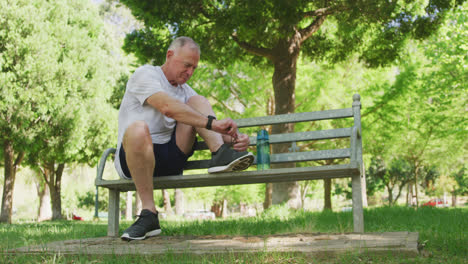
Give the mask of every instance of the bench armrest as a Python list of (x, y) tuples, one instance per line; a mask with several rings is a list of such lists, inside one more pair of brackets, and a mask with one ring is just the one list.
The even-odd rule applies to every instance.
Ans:
[(102, 181), (103, 172), (105, 167), (106, 161), (108, 156), (115, 153), (117, 149), (113, 148), (107, 148), (102, 155), (97, 168), (97, 174), (96, 178), (95, 183), (97, 183), (100, 181)]

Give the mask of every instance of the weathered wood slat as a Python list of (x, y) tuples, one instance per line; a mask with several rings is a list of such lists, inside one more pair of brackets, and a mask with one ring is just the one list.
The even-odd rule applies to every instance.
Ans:
[(304, 152), (280, 153), (282, 154), (272, 154), (270, 158), (271, 163), (280, 163), (293, 162), (310, 161), (319, 160), (340, 159), (349, 158), (351, 151), (348, 147), (347, 149), (338, 149), (324, 150)]
[[(248, 171), (211, 174), (179, 175), (154, 178), (154, 189), (165, 189), (212, 186), (246, 184), (295, 181), (330, 178), (340, 178), (351, 177), (360, 173), (358, 164), (343, 164), (341, 165), (334, 165), (311, 167), (285, 168), (279, 169), (273, 169), (261, 171)], [(114, 180), (96, 181), (96, 185), (112, 189), (117, 189), (121, 191), (131, 191), (135, 190), (135, 186), (131, 180), (118, 179), (120, 180)]]
[[(320, 160), (341, 159), (350, 158), (351, 153), (351, 149), (347, 148), (348, 149), (338, 149), (324, 150), (304, 152), (281, 153), (277, 154), (270, 154), (270, 163), (272, 164), (294, 162), (300, 162)], [(185, 170), (200, 169), (205, 169), (209, 167), (209, 160), (197, 160), (193, 161), (189, 161), (184, 168)], [(252, 165), (256, 165), (257, 163), (256, 156)]]
[[(313, 131), (301, 132), (278, 134), (274, 134), (269, 136), (269, 143), (272, 144), (295, 142), (330, 139), (351, 137), (352, 128), (340, 128), (336, 129)], [(207, 146), (205, 142), (198, 142), (196, 149), (199, 150), (207, 149)], [(256, 136), (250, 136), (250, 146), (256, 146)]]
[(342, 118), (353, 117), (353, 112), (352, 108), (344, 108), (346, 109), (327, 110), (323, 111), (309, 112), (286, 114), (270, 116), (258, 117), (239, 119), (235, 120), (239, 128), (246, 127), (281, 124), (288, 123), (292, 123), (310, 121), (314, 121), (332, 119)]
[(246, 236), (195, 236), (191, 235), (185, 236), (160, 236), (140, 241), (136, 240), (129, 243), (118, 238), (103, 237), (95, 238), (84, 238), (73, 240), (48, 242), (37, 245), (30, 245), (5, 251), (9, 254), (39, 254), (82, 255), (118, 255), (148, 255), (169, 254), (199, 255), (208, 254), (226, 254), (231, 255), (235, 253), (294, 252), (302, 252), (308, 255), (316, 255), (325, 260), (336, 262), (337, 254), (349, 254), (354, 255), (360, 253), (372, 256), (386, 254), (384, 255), (415, 257), (419, 256), (418, 246), (419, 234), (415, 232), (386, 232), (384, 233), (373, 233), (359, 234), (353, 233), (331, 234), (324, 233), (312, 234), (308, 233), (263, 235), (257, 236), (250, 235)]

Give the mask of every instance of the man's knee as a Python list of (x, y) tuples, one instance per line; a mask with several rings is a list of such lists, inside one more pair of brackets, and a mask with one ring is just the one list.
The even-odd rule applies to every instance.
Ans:
[(126, 148), (131, 145), (133, 147), (141, 147), (150, 143), (151, 143), (151, 139), (148, 126), (145, 121), (135, 121), (135, 122), (128, 126), (128, 127), (125, 132), (123, 141), (124, 147), (125, 148)]
[(187, 102), (187, 104), (191, 106), (206, 105), (210, 106), (211, 105), (209, 101), (206, 97), (199, 95), (193, 95), (195, 96), (191, 96)]

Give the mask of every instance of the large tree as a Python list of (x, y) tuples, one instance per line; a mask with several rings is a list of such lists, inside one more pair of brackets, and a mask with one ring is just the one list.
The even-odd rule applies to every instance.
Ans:
[(96, 161), (97, 157), (105, 146), (110, 144), (115, 135), (116, 127), (112, 125), (117, 113), (106, 102), (113, 86), (121, 71), (118, 43), (113, 43), (98, 13), (96, 6), (86, 0), (74, 1), (69, 0), (51, 1), (9, 1), (1, 0), (0, 5), (0, 24), (2, 25), (0, 33), (0, 82), (1, 88), (0, 99), (0, 142), (4, 145), (5, 169), (5, 180), (1, 221), (11, 222), (11, 209), (16, 165), (17, 167), (24, 156), (29, 166), (39, 169), (50, 191), (54, 219), (61, 218), (61, 177), (67, 163)]
[[(222, 66), (227, 65), (237, 60), (244, 60), (273, 69), (272, 79), (275, 102), (275, 114), (295, 113), (295, 93), (297, 61), (301, 53), (313, 60), (326, 59), (331, 63), (345, 59), (350, 54), (356, 53), (370, 66), (379, 66), (397, 59), (408, 38), (424, 38), (430, 35), (443, 21), (446, 11), (462, 3), (462, 0), (453, 1), (431, 1), (345, 0), (330, 1), (280, 0), (257, 1), (239, 0), (226, 1), (182, 0), (162, 0), (157, 2), (149, 0), (120, 0), (129, 7), (136, 18), (144, 22), (145, 28), (133, 32), (127, 36), (125, 49), (135, 53), (142, 62), (163, 63), (165, 50), (174, 36), (186, 35), (191, 36), (201, 44), (202, 58)], [(300, 207), (297, 183), (278, 183), (273, 186), (273, 203), (287, 202), (294, 207)], [(273, 133), (280, 133), (294, 130), (294, 126), (290, 124), (273, 127)], [(275, 144), (273, 152), (286, 152), (289, 146)]]
[(47, 57), (47, 52), (42, 52), (45, 48), (42, 41), (46, 38), (46, 34), (36, 35), (32, 33), (37, 31), (41, 22), (37, 16), (30, 16), (35, 10), (34, 5), (27, 5), (25, 1), (9, 1), (1, 0), (0, 5), (0, 123), (0, 140), (4, 162), (4, 180), (0, 222), (11, 222), (14, 184), (17, 170), (23, 160), (27, 144), (31, 142), (31, 138), (34, 134), (33, 128), (37, 122), (38, 115), (32, 109), (38, 105), (29, 104), (28, 99), (38, 97), (32, 88), (39, 88), (45, 85), (49, 78), (47, 70), (41, 66), (43, 59)]
[(374, 91), (369, 90), (369, 97), (374, 98), (373, 106), (369, 107), (363, 114), (364, 124), (364, 131), (369, 131), (367, 139), (369, 150), (375, 155), (381, 157), (389, 163), (394, 159), (401, 159), (409, 163), (411, 170), (411, 176), (408, 187), (418, 205), (418, 188), (425, 175), (433, 166), (448, 175), (458, 170), (466, 161), (464, 156), (467, 148), (466, 139), (468, 134), (467, 128), (466, 109), (468, 82), (468, 70), (463, 66), (467, 57), (468, 48), (465, 44), (468, 40), (466, 33), (468, 27), (466, 10), (468, 3), (447, 14), (447, 21), (438, 29), (437, 34), (422, 42), (408, 45), (407, 53), (398, 65), (398, 73), (393, 83), (387, 86), (381, 87)]

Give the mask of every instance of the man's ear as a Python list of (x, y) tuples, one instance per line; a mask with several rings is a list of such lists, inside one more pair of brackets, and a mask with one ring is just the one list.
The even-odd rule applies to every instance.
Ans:
[(174, 51), (172, 50), (168, 50), (166, 54), (166, 60), (167, 60), (174, 55)]

